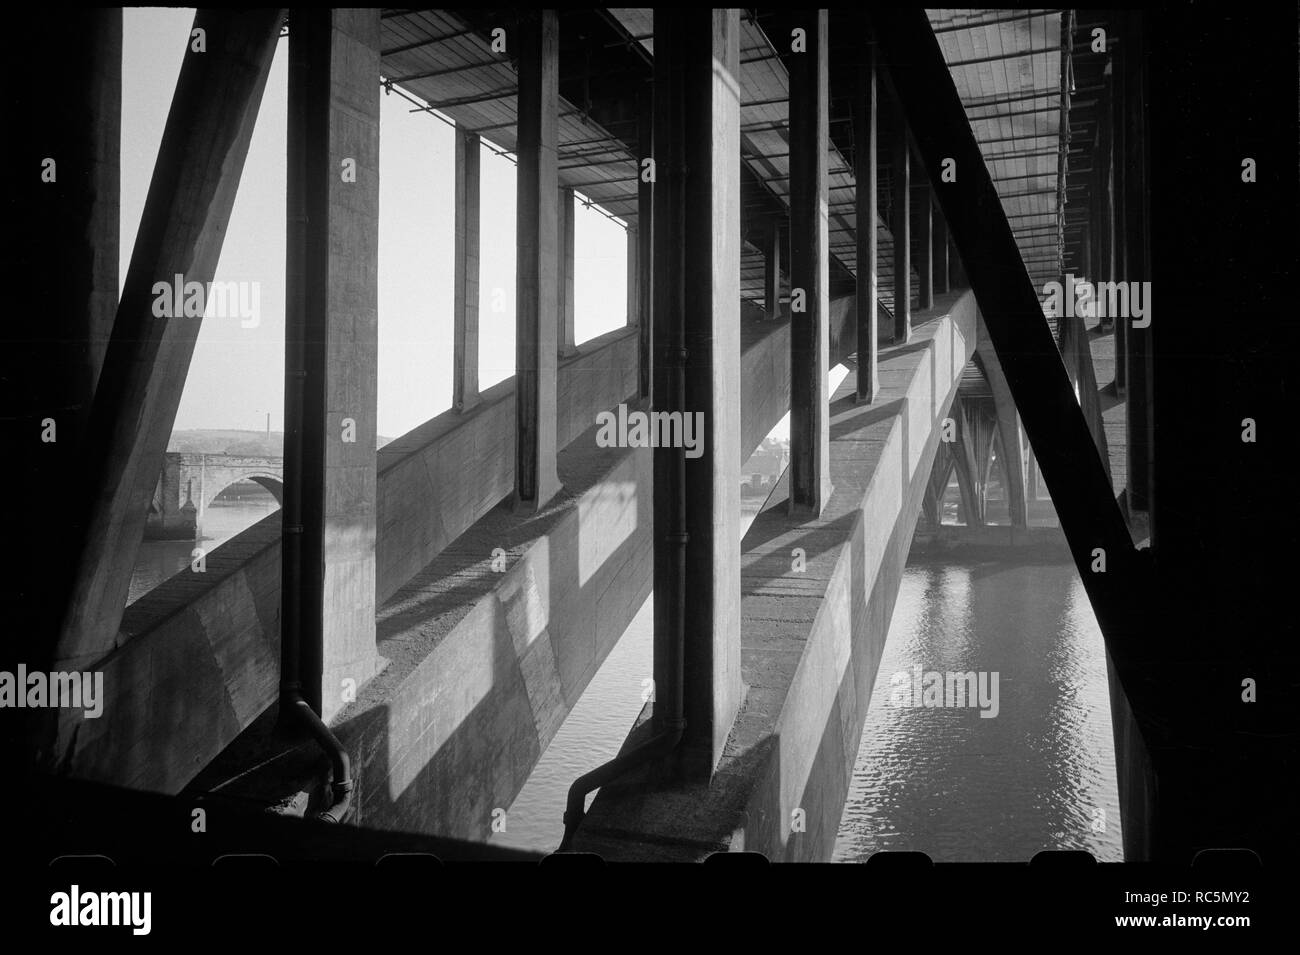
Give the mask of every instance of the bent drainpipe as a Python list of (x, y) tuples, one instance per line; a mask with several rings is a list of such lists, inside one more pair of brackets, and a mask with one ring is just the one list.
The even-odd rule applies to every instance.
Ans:
[[(685, 732), (683, 677), (685, 615), (686, 545), (689, 539), (685, 525), (685, 452), (683, 448), (657, 449), (657, 453), (672, 454), (672, 528), (663, 540), (672, 547), (669, 555), (671, 566), (668, 598), (673, 608), (667, 620), (671, 629), (666, 642), (668, 685), (656, 699), (664, 702), (661, 729), (648, 740), (578, 778), (570, 787), (563, 818), (565, 829), (562, 841), (557, 851), (567, 851), (586, 813), (586, 796), (632, 769), (668, 755), (677, 747)], [(670, 353), (679, 357), (667, 371), (675, 379), (673, 392), (677, 397), (676, 407), (685, 407), (684, 367), (686, 351), (681, 345), (680, 328), (677, 337), (677, 347), (670, 349)]]
[[(315, 816), (324, 822), (341, 822), (351, 805), (354, 785), (347, 751), (303, 695), (302, 672), (304, 657), (319, 662), (323, 648), (319, 628), (312, 628), (317, 644), (309, 655), (303, 652), (303, 600), (320, 593), (319, 588), (303, 589), (305, 450), (303, 423), (306, 419), (309, 254), (308, 193), (311, 182), (324, 182), (323, 173), (308, 144), (308, 109), (320, 112), (322, 93), (312, 88), (309, 60), (313, 46), (308, 15), (297, 9), (289, 44), (288, 168), (287, 217), (285, 408), (285, 449), (282, 515), (281, 655), (280, 720), (283, 727), (293, 723), (306, 730), (331, 759), (333, 803)], [(313, 247), (319, 259), (319, 238)]]
[[(657, 454), (671, 454), (670, 480), (671, 526), (663, 541), (672, 547), (668, 555), (671, 565), (665, 595), (673, 608), (667, 619), (670, 630), (665, 644), (667, 685), (656, 697), (656, 719), (662, 727), (650, 739), (578, 778), (569, 789), (564, 817), (565, 833), (557, 851), (568, 851), (579, 826), (585, 817), (587, 795), (630, 770), (670, 754), (682, 739), (685, 730), (683, 681), (685, 620), (686, 546), (689, 539), (685, 523), (686, 500), (685, 447), (656, 449)], [(674, 358), (666, 367), (677, 409), (685, 408), (684, 368), (687, 352), (683, 345), (683, 331), (680, 308), (673, 330), (675, 341), (667, 353)]]
[(298, 722), (302, 724), (331, 759), (333, 802), (329, 807), (317, 813), (315, 819), (326, 822), (341, 822), (351, 806), (354, 783), (350, 774), (350, 761), (346, 749), (296, 688), (284, 688), (281, 694), (281, 715), (284, 716), (286, 703), (292, 704), (292, 711), (296, 714)]

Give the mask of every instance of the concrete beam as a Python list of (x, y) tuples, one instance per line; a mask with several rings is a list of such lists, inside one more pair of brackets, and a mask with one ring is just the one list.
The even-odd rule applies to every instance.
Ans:
[(879, 389), (878, 370), (878, 230), (875, 226), (879, 216), (877, 191), (878, 183), (877, 134), (878, 112), (875, 46), (865, 46), (857, 68), (855, 97), (853, 102), (855, 199), (856, 222), (872, 224), (870, 228), (862, 228), (857, 231), (857, 259), (856, 290), (858, 323), (857, 332), (858, 353), (856, 399), (865, 402), (873, 402)]
[[(791, 336), (790, 505), (793, 513), (818, 516), (830, 497), (828, 382), (829, 269), (827, 152), (829, 143), (828, 10), (808, 10), (794, 17), (806, 37), (806, 52), (792, 55), (789, 62), (791, 237)], [(803, 294), (803, 311), (795, 308), (795, 298)]]
[(519, 57), (518, 75), (516, 345), (516, 505), (525, 510), (540, 511), (559, 489), (555, 458), (557, 450), (555, 424), (559, 259), (557, 255), (558, 205), (557, 153), (559, 28), (555, 10), (531, 11), (520, 20), (516, 50)]
[(453, 347), (453, 408), (462, 413), (479, 402), (479, 327), (480, 183), (481, 140), (479, 136), (458, 127), (454, 133), (455, 185), (454, 205), (455, 227), (453, 276), (454, 288), (453, 311), (454, 330)]
[(197, 13), (194, 25), (221, 39), (205, 52), (186, 51), (88, 423), (82, 482), (88, 491), (68, 503), (77, 513), (69, 523), (76, 539), (66, 542), (72, 565), (65, 570), (72, 581), (55, 654), (60, 670), (86, 669), (114, 646), (147, 513), (182, 392), (201, 318), (155, 316), (156, 283), (172, 283), (176, 275), (205, 286), (213, 279), (283, 17), (281, 9), (243, 11), (203, 9)]
[[(740, 332), (739, 11), (703, 10), (657, 12), (655, 19), (655, 141), (659, 160), (655, 199), (655, 410), (690, 416), (698, 421), (699, 456), (687, 457), (685, 448), (659, 448), (654, 451), (655, 615), (655, 681), (662, 714), (673, 710), (672, 694), (680, 692), (687, 728), (674, 757), (678, 768), (692, 778), (708, 778), (717, 763), (741, 699), (739, 643)], [(683, 517), (686, 531), (684, 583), (678, 581), (669, 553)], [(683, 658), (676, 658), (677, 606), (686, 605)]]
[(78, 710), (58, 710), (57, 758), (71, 776), (139, 789), (176, 793), (278, 698), (280, 671), (281, 573), (281, 515), (278, 510), (205, 555), (204, 573), (181, 572), (127, 607), (121, 626), (121, 645), (96, 664), (104, 673), (103, 714), (97, 719), (84, 719)]
[[(469, 414), (441, 414), (379, 450), (379, 537), (377, 545), (377, 600), (382, 604), (452, 541), (514, 491), (515, 380), (511, 377), (483, 391), (480, 402)], [(637, 336), (634, 330), (618, 329), (579, 345), (578, 354), (558, 365), (557, 442), (563, 448), (591, 425), (596, 414), (635, 395), (637, 384)]]

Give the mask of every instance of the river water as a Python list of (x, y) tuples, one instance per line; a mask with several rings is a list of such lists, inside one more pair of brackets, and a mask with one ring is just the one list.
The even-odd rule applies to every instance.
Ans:
[[(1026, 861), (1041, 849), (1085, 849), (1100, 861), (1122, 861), (1117, 789), (1104, 648), (1099, 628), (1074, 564), (918, 559), (906, 567), (867, 716), (834, 854), (834, 861), (862, 861), (878, 850), (921, 850), (937, 861)], [(988, 672), (998, 672), (998, 716), (981, 717), (979, 708), (904, 706), (907, 691), (891, 696), (895, 674), (913, 675), (918, 664), (924, 672)]]
[(200, 540), (196, 542), (184, 541), (144, 541), (141, 545), (129, 590), (128, 603), (132, 602), (190, 564), (192, 552), (198, 546), (209, 552), (277, 509), (279, 505), (269, 491), (255, 485), (240, 490), (241, 500), (218, 499), (206, 508), (199, 528)]
[[(1100, 632), (1075, 568), (1069, 563), (1023, 563), (1015, 560), (975, 561), (948, 558), (912, 558), (906, 567), (864, 729), (834, 853), (835, 862), (862, 861), (877, 850), (921, 849), (937, 861), (1025, 861), (1042, 848), (1082, 848), (1101, 861), (1121, 860), (1121, 840), (1104, 654)], [(506, 814), (506, 830), (492, 837), (497, 842), (545, 852), (559, 845), (566, 789), (575, 778), (615, 756), (642, 705), (643, 681), (652, 674), (652, 599), (647, 601), (569, 716)], [(998, 716), (981, 719), (978, 708), (903, 707), (891, 704), (891, 676), (922, 671), (998, 673)], [(204, 516), (201, 545), (209, 551), (277, 507), (268, 495), (210, 506)], [(193, 542), (145, 542), (132, 584), (131, 600), (189, 564)], [(744, 515), (741, 534), (753, 519)]]

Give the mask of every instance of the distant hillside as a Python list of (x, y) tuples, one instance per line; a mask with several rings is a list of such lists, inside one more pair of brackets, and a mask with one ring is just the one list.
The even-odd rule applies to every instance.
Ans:
[[(250, 430), (201, 429), (173, 431), (167, 450), (172, 452), (247, 455), (277, 457), (283, 456), (284, 434), (278, 431), (269, 432)], [(390, 442), (391, 438), (379, 435), (376, 447), (381, 447)]]

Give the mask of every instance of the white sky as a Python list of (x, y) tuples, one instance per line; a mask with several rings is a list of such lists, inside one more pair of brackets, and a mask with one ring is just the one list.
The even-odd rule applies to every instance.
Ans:
[[(453, 187), (452, 128), (434, 116), (410, 112), (412, 105), (397, 95), (381, 96), (378, 433), (395, 438), (451, 405)], [(269, 412), (272, 431), (283, 428), (283, 386), (287, 41), (281, 39), (269, 77), (215, 280), (260, 283), (260, 324), (245, 329), (237, 318), (204, 319), (176, 420), (175, 429), (218, 428), (263, 429)], [(193, 9), (147, 8), (124, 11), (121, 177), (121, 276), (124, 280), (194, 13)], [(484, 388), (514, 373), (515, 166), (485, 149), (481, 165), (480, 386)], [(575, 322), (578, 342), (625, 324), (626, 239), (623, 227), (579, 203), (575, 227)], [(504, 312), (492, 311), (493, 288), (503, 290)]]

